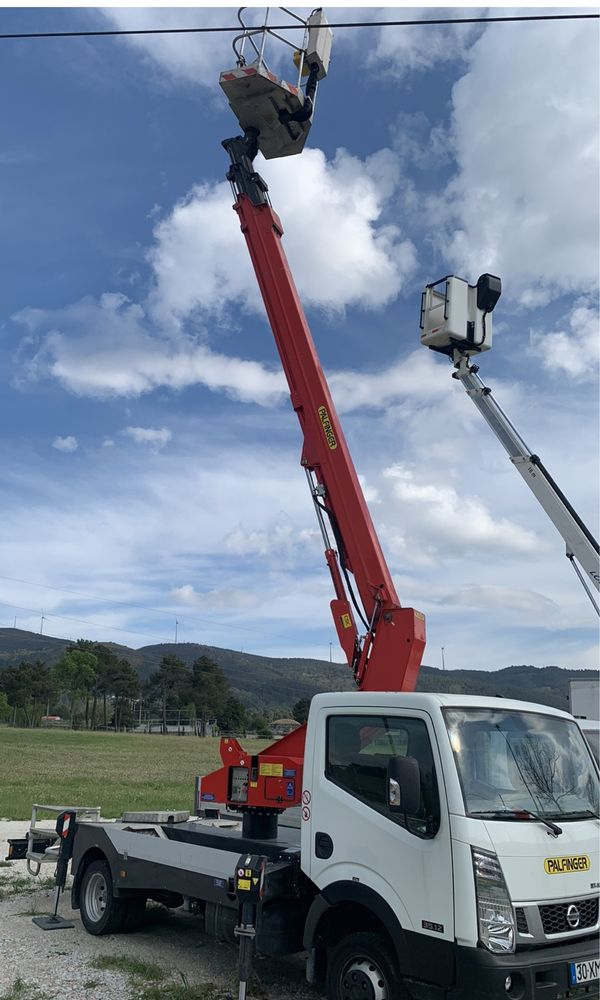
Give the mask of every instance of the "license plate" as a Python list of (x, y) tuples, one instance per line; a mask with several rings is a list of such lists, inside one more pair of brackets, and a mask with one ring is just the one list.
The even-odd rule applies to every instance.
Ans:
[(592, 959), (579, 962), (573, 962), (569, 963), (569, 981), (571, 986), (579, 985), (583, 985), (594, 982), (600, 978), (600, 959)]

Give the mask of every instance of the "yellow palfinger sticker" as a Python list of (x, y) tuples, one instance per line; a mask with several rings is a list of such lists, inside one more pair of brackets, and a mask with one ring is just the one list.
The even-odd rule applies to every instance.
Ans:
[(318, 408), (318, 413), (325, 435), (329, 449), (333, 450), (337, 448), (337, 442), (326, 407), (322, 405)]
[(544, 868), (546, 873), (550, 875), (570, 873), (572, 872), (589, 871), (590, 867), (590, 859), (584, 855), (579, 856), (568, 856), (548, 858), (544, 860)]

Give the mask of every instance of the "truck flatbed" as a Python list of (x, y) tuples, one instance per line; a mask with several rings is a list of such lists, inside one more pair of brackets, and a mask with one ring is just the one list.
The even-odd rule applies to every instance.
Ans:
[(108, 860), (116, 879), (115, 894), (140, 889), (155, 889), (188, 897), (217, 900), (225, 904), (236, 905), (232, 886), (238, 859), (241, 855), (260, 855), (267, 858), (270, 864), (299, 866), (300, 832), (296, 826), (282, 826), (276, 839), (266, 841), (242, 836), (242, 822), (234, 819), (208, 819), (195, 818), (179, 823), (162, 823), (107, 821), (83, 822), (78, 825), (78, 833), (73, 860), (73, 872), (77, 871), (82, 857), (99, 850)]
[[(90, 933), (108, 933), (107, 927), (126, 926), (129, 919), (133, 924), (149, 899), (171, 907), (184, 907), (203, 916), (207, 932), (218, 939), (234, 942), (240, 900), (236, 893), (236, 877), (248, 867), (261, 873), (261, 917), (256, 926), (256, 949), (260, 955), (277, 955), (301, 950), (304, 921), (314, 893), (300, 869), (300, 834), (298, 817), (291, 816), (282, 822), (276, 838), (264, 840), (243, 835), (241, 819), (234, 816), (211, 819), (196, 817), (179, 822), (151, 822), (151, 814), (139, 814), (144, 820), (138, 821), (129, 813), (127, 820), (84, 820), (77, 823), (71, 867), (74, 878), (71, 892), (73, 909), (81, 909), (83, 922)], [(110, 924), (111, 899), (120, 916)]]

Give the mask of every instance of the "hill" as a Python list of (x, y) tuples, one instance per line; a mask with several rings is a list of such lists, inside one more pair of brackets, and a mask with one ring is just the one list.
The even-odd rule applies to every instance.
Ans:
[(545, 704), (569, 712), (569, 680), (595, 679), (599, 676), (594, 670), (574, 670), (561, 668), (554, 665), (543, 667), (538, 667), (531, 665), (514, 665), (497, 671), (475, 670), (462, 670), (442, 671), (436, 668), (422, 667), (417, 686), (418, 690), (503, 697)]
[(60, 658), (70, 642), (67, 640), (39, 634), (14, 628), (0, 628), (0, 670), (6, 667), (18, 665), (22, 661), (29, 662), (42, 661), (51, 666)]
[[(106, 642), (117, 655), (129, 660), (143, 681), (157, 669), (162, 658), (167, 655), (175, 655), (189, 666), (201, 655), (209, 656), (224, 670), (235, 692), (250, 709), (263, 707), (286, 715), (297, 700), (328, 690), (352, 690), (353, 684), (349, 669), (344, 665), (313, 659), (268, 657), (194, 643), (171, 643), (150, 645), (135, 649), (122, 645)], [(487, 671), (484, 663), (481, 670), (446, 670), (423, 666), (419, 675), (417, 690), (507, 697), (546, 704), (568, 711), (568, 685), (570, 679), (588, 679), (597, 677), (596, 672), (589, 670), (568, 670), (555, 666), (514, 665), (497, 671)], [(51, 666), (57, 661), (70, 643), (66, 640), (11, 628), (2, 628), (0, 632), (0, 670), (6, 667), (40, 660)]]
[[(195, 643), (170, 643), (151, 645), (135, 649), (106, 641), (106, 646), (130, 662), (142, 680), (146, 680), (158, 667), (164, 656), (174, 655), (190, 666), (200, 655), (208, 656), (223, 669), (236, 695), (251, 709), (266, 707), (286, 716), (295, 702), (302, 698), (309, 698), (320, 691), (352, 689), (353, 685), (349, 670), (345, 665), (305, 658), (272, 658)], [(24, 662), (42, 661), (49, 665), (56, 663), (70, 644), (67, 640), (44, 636), (18, 629), (4, 628), (0, 630), (0, 669)]]

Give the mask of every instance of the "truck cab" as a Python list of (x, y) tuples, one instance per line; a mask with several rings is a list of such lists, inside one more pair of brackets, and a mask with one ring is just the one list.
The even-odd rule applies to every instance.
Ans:
[(597, 767), (577, 723), (570, 715), (542, 706), (504, 699), (439, 694), (358, 692), (314, 697), (307, 732), (307, 746), (314, 749), (305, 768), (301, 840), (302, 869), (319, 891), (307, 921), (305, 943), (318, 963), (319, 948), (334, 935), (342, 958), (330, 973), (379, 995), (359, 954), (349, 957), (344, 942), (370, 932), (387, 946), (410, 997), (525, 1000), (585, 996), (598, 987), (599, 788)]

